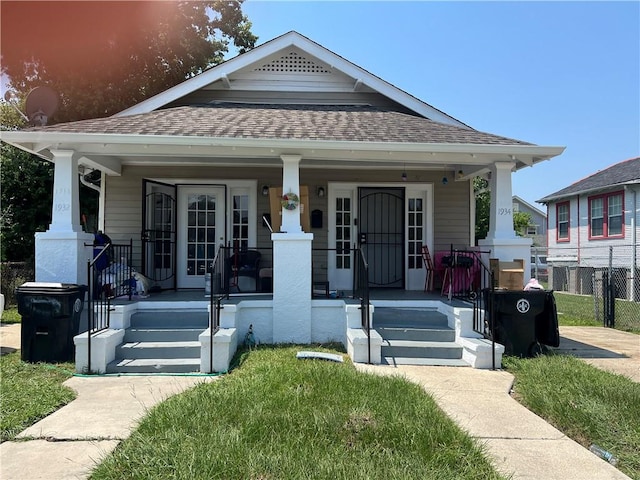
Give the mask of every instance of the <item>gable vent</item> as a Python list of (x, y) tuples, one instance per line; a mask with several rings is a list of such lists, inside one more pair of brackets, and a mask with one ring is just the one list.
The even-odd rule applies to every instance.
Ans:
[(290, 53), (262, 66), (255, 69), (254, 71), (261, 72), (297, 73), (332, 73), (324, 67), (294, 52), (290, 52)]

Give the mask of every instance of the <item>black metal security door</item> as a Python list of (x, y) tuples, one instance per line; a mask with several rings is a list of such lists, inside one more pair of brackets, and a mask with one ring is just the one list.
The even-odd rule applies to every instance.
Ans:
[(359, 234), (358, 241), (367, 261), (369, 270), (369, 287), (404, 288), (404, 188), (359, 188), (359, 212), (358, 224)]
[(142, 249), (143, 253), (142, 268), (144, 275), (151, 279), (154, 285), (164, 289), (176, 289), (176, 187), (146, 180), (144, 189), (145, 193), (143, 213)]

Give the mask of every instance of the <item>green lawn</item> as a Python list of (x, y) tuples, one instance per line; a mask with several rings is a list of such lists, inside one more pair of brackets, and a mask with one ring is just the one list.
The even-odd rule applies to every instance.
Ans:
[(125, 440), (93, 473), (92, 479), (270, 479), (492, 479), (501, 478), (483, 455), (481, 448), (443, 413), (421, 387), (398, 378), (385, 378), (357, 372), (350, 362), (341, 363), (296, 359), (297, 347), (264, 347), (242, 355), (241, 365), (217, 382), (204, 384), (164, 402), (152, 410), (129, 439)]
[(12, 307), (10, 308), (5, 308), (2, 314), (1, 322), (7, 324), (21, 323), (21, 317), (18, 312), (17, 307)]
[(70, 389), (62, 385), (63, 381), (71, 377), (74, 368), (73, 364), (64, 364), (54, 365), (41, 363), (37, 364), (28, 363), (20, 361), (20, 351), (0, 357), (0, 427), (0, 441), (11, 440), (21, 431), (69, 402), (75, 398), (75, 393)]
[(532, 359), (521, 359), (513, 357), (505, 357), (502, 365), (516, 377), (515, 390), (517, 400), (570, 437), (586, 447), (594, 443), (613, 453), (619, 459), (618, 468), (632, 478), (640, 479), (640, 385), (625, 377), (600, 370), (576, 358), (562, 355), (545, 355)]
[[(600, 301), (596, 307), (593, 296), (570, 294), (563, 292), (554, 291), (554, 297), (556, 301), (559, 325), (564, 326), (603, 326), (603, 322), (602, 301)], [(637, 302), (632, 302), (620, 299), (615, 299), (615, 306), (616, 328), (625, 331), (640, 333), (640, 304)]]

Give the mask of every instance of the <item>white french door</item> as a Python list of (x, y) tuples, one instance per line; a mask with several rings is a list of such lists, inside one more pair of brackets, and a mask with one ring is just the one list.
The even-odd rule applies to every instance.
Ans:
[(220, 186), (211, 186), (204, 185), (200, 186), (178, 186), (177, 277), (178, 288), (204, 288), (204, 278), (214, 259), (216, 251), (219, 245), (224, 245), (226, 238), (226, 215), (225, 188)]
[[(408, 290), (423, 290), (426, 272), (421, 255), (421, 245), (427, 245), (433, 252), (433, 184), (375, 184), (365, 185), (329, 183), (328, 234), (328, 275), (331, 289), (351, 289), (353, 278), (353, 244), (368, 251), (369, 272), (382, 271), (394, 271), (400, 280), (396, 283), (386, 282), (390, 286), (399, 287)], [(400, 246), (396, 249), (402, 254), (375, 256), (375, 249), (368, 244), (375, 245), (375, 235), (363, 230), (383, 220), (388, 223), (391, 219), (400, 225), (397, 235), (402, 237)], [(388, 210), (377, 208), (375, 202), (370, 207), (357, 201), (359, 192), (364, 192), (363, 188), (367, 190), (394, 191), (402, 192), (400, 207), (393, 210), (393, 214)], [(377, 281), (370, 282), (370, 286), (380, 286)], [(364, 205), (368, 211), (359, 211)], [(396, 218), (390, 219), (391, 214)]]

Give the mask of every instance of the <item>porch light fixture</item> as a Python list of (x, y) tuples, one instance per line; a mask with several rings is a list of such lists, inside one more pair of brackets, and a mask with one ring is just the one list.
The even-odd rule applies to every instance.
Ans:
[(403, 171), (401, 175), (401, 180), (404, 182), (408, 181), (407, 180), (406, 165), (403, 165)]
[(321, 198), (325, 197), (326, 192), (324, 187), (322, 186), (318, 186), (316, 192), (318, 197)]
[(263, 185), (262, 188), (262, 192), (261, 190), (262, 196), (268, 196), (269, 194), (269, 186), (267, 185)]

